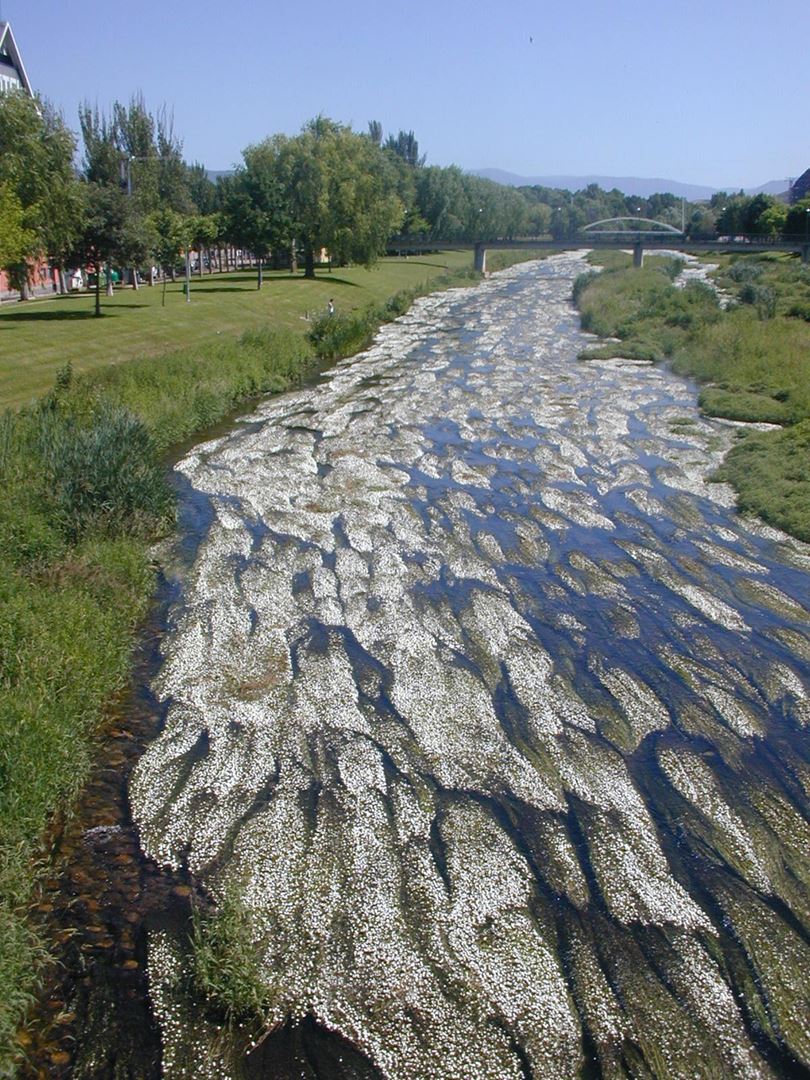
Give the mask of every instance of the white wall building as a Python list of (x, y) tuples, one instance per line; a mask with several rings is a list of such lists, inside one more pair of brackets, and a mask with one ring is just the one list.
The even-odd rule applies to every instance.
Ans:
[(0, 92), (10, 90), (23, 90), (33, 97), (33, 92), (18, 48), (16, 44), (10, 24), (6, 22), (0, 22)]

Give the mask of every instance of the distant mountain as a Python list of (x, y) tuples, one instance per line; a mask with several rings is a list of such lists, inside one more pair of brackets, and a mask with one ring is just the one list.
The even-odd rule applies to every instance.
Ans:
[[(643, 198), (660, 193), (670, 193), (691, 201), (708, 199), (719, 190), (735, 192), (740, 189), (732, 185), (724, 189), (692, 184), (661, 178), (645, 178), (590, 175), (581, 176), (561, 175), (527, 177), (498, 169), (488, 168), (469, 171), (474, 175), (489, 179), (506, 186), (531, 186), (538, 185), (575, 191), (580, 190), (594, 183), (604, 190), (618, 189), (627, 195), (636, 195)], [(787, 195), (788, 180), (772, 180), (758, 187), (744, 189), (746, 194), (751, 195), (762, 193), (773, 195)], [(235, 170), (207, 170), (208, 178), (215, 184), (218, 178), (232, 176)]]
[[(487, 169), (470, 170), (473, 174), (507, 186), (531, 186), (538, 185), (575, 191), (580, 190), (591, 184), (596, 184), (605, 191), (616, 188), (627, 195), (636, 195), (643, 198), (659, 193), (669, 193), (691, 201), (711, 198), (720, 189), (702, 185), (690, 184), (668, 179), (590, 175), (582, 176), (560, 175), (526, 177), (498, 169)], [(747, 194), (757, 194), (761, 192), (776, 195), (785, 192), (788, 186), (785, 180), (775, 180), (756, 188), (745, 189)], [(724, 190), (732, 191), (740, 189), (732, 186)]]
[(789, 188), (789, 182), (785, 179), (780, 180), (772, 180), (756, 188), (748, 188), (744, 189), (746, 194), (753, 195), (762, 193), (777, 196), (787, 196)]

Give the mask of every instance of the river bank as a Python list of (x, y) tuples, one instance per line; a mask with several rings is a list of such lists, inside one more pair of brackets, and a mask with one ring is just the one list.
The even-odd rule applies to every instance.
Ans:
[[(32, 1004), (50, 950), (41, 920), (52, 901), (37, 892), (52, 873), (48, 852), (54, 827), (69, 817), (98, 756), (100, 732), (111, 702), (131, 682), (131, 652), (154, 595), (155, 571), (149, 551), (154, 538), (172, 529), (171, 495), (164, 487), (162, 459), (172, 448), (257, 396), (298, 384), (321, 363), (305, 337), (306, 323), (297, 331), (252, 331), (240, 339), (127, 363), (82, 376), (64, 366), (53, 391), (33, 407), (3, 416), (0, 428), (0, 471), (8, 494), (0, 510), (0, 661), (2, 678), (0, 764), (0, 1074), (9, 1073), (27, 1045), (14, 1037), (21, 1019)], [(468, 271), (410, 288), (377, 309), (377, 320), (393, 317), (425, 289), (446, 288), (470, 278)], [(371, 326), (375, 312), (364, 319)]]
[(582, 278), (574, 290), (585, 328), (614, 342), (584, 351), (584, 359), (618, 355), (669, 362), (678, 373), (696, 378), (702, 386), (699, 402), (706, 414), (751, 426), (741, 432), (716, 476), (735, 487), (739, 508), (801, 539), (810, 540), (810, 326), (805, 313), (810, 310), (810, 272), (794, 258), (767, 256), (725, 257), (716, 275), (733, 302), (722, 308), (707, 284), (693, 281), (677, 291), (670, 285), (683, 260), (651, 257), (640, 272), (629, 267), (629, 258), (613, 254), (607, 259), (593, 256), (594, 261), (607, 263), (600, 274)]

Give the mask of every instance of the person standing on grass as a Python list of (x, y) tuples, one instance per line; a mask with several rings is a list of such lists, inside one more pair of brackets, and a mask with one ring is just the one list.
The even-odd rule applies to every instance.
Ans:
[(331, 297), (328, 302), (328, 313), (330, 316), (335, 314), (335, 309), (334, 302)]

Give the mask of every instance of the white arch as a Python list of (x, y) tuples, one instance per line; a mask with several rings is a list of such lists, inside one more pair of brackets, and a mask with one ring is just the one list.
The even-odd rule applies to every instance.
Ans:
[[(667, 223), (657, 221), (653, 219), (640, 218), (632, 216), (622, 216), (593, 222), (583, 227), (580, 231), (584, 232), (593, 231), (597, 231), (596, 226), (609, 225), (613, 223), (636, 222), (641, 224), (657, 226), (657, 229), (649, 231), (672, 233), (681, 236), (683, 231)], [(600, 231), (613, 233), (620, 232), (627, 232), (629, 233), (641, 231), (639, 230), (627, 230), (605, 229)]]

